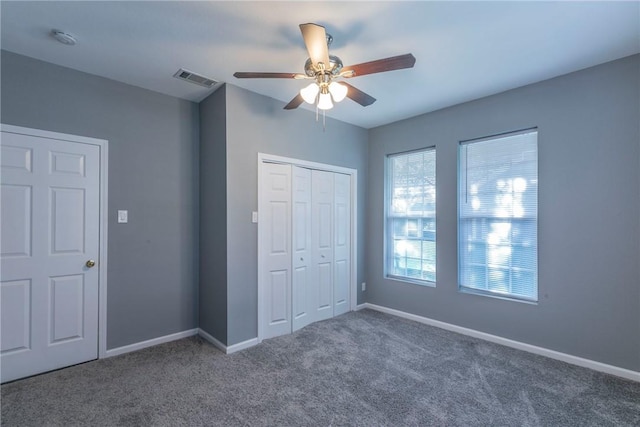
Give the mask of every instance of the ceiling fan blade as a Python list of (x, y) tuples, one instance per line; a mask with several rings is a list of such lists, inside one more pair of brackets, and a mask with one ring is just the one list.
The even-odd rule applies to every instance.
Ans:
[(327, 68), (330, 66), (327, 41), (325, 27), (311, 23), (299, 25), (301, 32), (311, 60), (314, 66), (321, 62)]
[(349, 89), (346, 96), (361, 105), (365, 107), (374, 103), (376, 99), (364, 92), (345, 82), (340, 82), (340, 84), (344, 85)]
[(235, 72), (233, 77), (240, 78), (288, 78), (297, 79), (306, 78), (307, 76), (303, 74), (295, 73), (290, 73), (268, 72)]
[(292, 99), (284, 108), (286, 110), (290, 110), (298, 108), (304, 101), (304, 100), (300, 94), (296, 94), (298, 95)]
[(408, 68), (412, 68), (414, 66), (416, 59), (411, 53), (372, 61), (355, 65), (342, 67), (341, 75), (348, 78), (353, 77), (376, 73)]

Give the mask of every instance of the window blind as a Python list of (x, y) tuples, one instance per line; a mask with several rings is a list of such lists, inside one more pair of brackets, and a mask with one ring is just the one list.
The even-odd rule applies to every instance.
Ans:
[(387, 206), (386, 237), (387, 241), (386, 256), (386, 271), (388, 276), (411, 279), (411, 280), (436, 282), (436, 220), (435, 149), (429, 149), (392, 155), (388, 156), (387, 173)]
[(459, 150), (459, 216), (458, 220), (459, 288), (485, 293), (527, 300), (537, 301), (537, 213), (538, 199), (537, 130), (530, 130), (522, 132), (462, 143)]

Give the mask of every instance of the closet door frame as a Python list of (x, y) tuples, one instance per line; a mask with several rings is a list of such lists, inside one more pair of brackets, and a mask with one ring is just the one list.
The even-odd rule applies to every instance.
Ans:
[[(350, 311), (356, 310), (357, 304), (357, 273), (358, 269), (357, 260), (357, 185), (357, 170), (338, 166), (286, 157), (264, 153), (258, 153), (258, 174), (257, 196), (258, 214), (260, 211), (260, 202), (262, 191), (262, 184), (261, 180), (263, 163), (273, 163), (288, 164), (301, 167), (349, 175), (351, 184), (351, 216), (350, 253), (351, 261), (350, 282), (349, 286), (350, 292), (349, 296), (350, 300)], [(260, 218), (258, 218), (258, 293), (257, 315), (258, 323), (258, 342), (262, 342), (264, 335), (262, 320), (265, 299), (264, 284), (262, 281), (261, 273), (264, 267), (264, 261), (262, 252), (263, 236), (264, 228), (260, 227)]]

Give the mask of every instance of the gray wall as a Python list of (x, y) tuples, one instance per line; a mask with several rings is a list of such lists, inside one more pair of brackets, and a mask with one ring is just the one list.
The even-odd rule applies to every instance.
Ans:
[[(197, 327), (197, 316), (198, 136), (198, 105), (171, 97), (7, 52), (2, 50), (1, 65), (1, 123), (9, 124), (109, 140), (108, 311), (107, 348), (114, 348)], [(129, 224), (116, 224), (117, 209), (129, 209)]]
[(226, 149), (226, 86), (223, 86), (200, 103), (200, 256), (199, 311), (199, 327), (223, 343), (227, 343), (227, 199), (226, 182), (227, 178)]
[[(328, 118), (326, 133), (310, 111), (282, 111), (283, 103), (227, 84), (199, 105), (3, 51), (0, 122), (109, 140), (109, 207), (108, 348), (115, 348), (199, 326), (229, 346), (257, 336), (257, 225), (251, 223), (251, 212), (257, 209), (257, 152), (262, 152), (358, 169), (358, 283), (368, 280), (368, 291), (358, 291), (358, 303), (366, 301), (630, 369), (640, 370), (640, 60), (639, 55), (368, 131)], [(457, 292), (456, 205), (457, 141), (535, 126), (539, 128), (539, 304), (531, 305)], [(437, 148), (438, 236), (438, 287), (428, 288), (385, 279), (382, 272), (384, 160), (386, 154), (433, 145)], [(116, 210), (129, 209), (130, 224), (116, 224)], [(199, 211), (203, 234), (199, 239)], [(198, 314), (198, 282), (201, 308)]]
[[(257, 336), (257, 224), (251, 223), (251, 211), (257, 211), (257, 153), (261, 152), (351, 168), (358, 170), (358, 283), (364, 280), (365, 204), (367, 165), (367, 144), (368, 132), (364, 129), (328, 118), (324, 133), (321, 122), (315, 123), (315, 113), (301, 109), (293, 111), (283, 111), (284, 103), (242, 89), (227, 84), (227, 183), (228, 317), (228, 344), (232, 345)], [(363, 302), (359, 291), (358, 301)]]
[[(381, 305), (574, 355), (633, 370), (640, 370), (640, 98), (640, 55), (627, 58), (382, 127), (370, 130), (367, 247), (367, 302)], [(531, 127), (539, 128), (539, 303), (534, 305), (460, 293), (457, 289), (457, 262), (456, 235), (457, 147), (459, 141)], [(384, 163), (386, 154), (435, 145), (437, 152), (437, 288), (431, 288), (385, 279), (383, 275), (383, 205)]]

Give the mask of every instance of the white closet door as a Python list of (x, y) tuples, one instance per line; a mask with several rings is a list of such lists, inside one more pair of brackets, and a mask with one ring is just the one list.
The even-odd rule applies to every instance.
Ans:
[(264, 256), (264, 266), (262, 270), (263, 276), (262, 280), (264, 292), (263, 304), (263, 339), (290, 333), (292, 325), (291, 318), (291, 181), (291, 165), (264, 163), (262, 169), (262, 201), (260, 210), (262, 239), (262, 249)]
[(350, 258), (351, 254), (350, 246), (351, 224), (351, 189), (350, 176), (344, 174), (336, 173), (334, 177), (334, 289), (333, 303), (334, 307), (334, 316), (348, 312), (350, 309), (349, 296), (350, 295), (349, 288), (351, 268)]
[(76, 143), (33, 136), (2, 132), (0, 212), (1, 225), (0, 254), (1, 369), (3, 382), (98, 358), (98, 303), (99, 265), (93, 268), (86, 264), (89, 259), (98, 260), (99, 251), (100, 149), (95, 145)]
[(323, 320), (333, 317), (333, 285), (334, 253), (333, 249), (334, 229), (334, 173), (316, 170), (312, 170), (312, 249), (315, 293), (314, 304), (314, 320)]
[(292, 271), (292, 307), (293, 311), (292, 326), (293, 332), (313, 322), (313, 305), (314, 293), (311, 287), (313, 278), (311, 272), (312, 268), (311, 255), (311, 170), (295, 166), (293, 168), (292, 194), (293, 202), (292, 222), (293, 248)]

